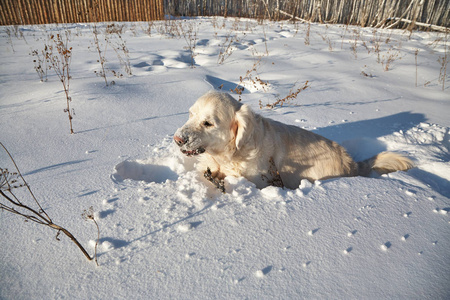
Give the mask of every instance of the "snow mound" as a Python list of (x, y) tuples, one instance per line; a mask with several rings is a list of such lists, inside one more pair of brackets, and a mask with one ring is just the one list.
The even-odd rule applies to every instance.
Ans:
[(406, 131), (396, 131), (391, 135), (380, 138), (386, 145), (388, 150), (405, 153), (412, 158), (415, 162), (416, 167), (408, 172), (412, 177), (426, 185), (430, 186), (446, 197), (450, 197), (450, 141), (449, 128), (434, 124), (423, 122)]

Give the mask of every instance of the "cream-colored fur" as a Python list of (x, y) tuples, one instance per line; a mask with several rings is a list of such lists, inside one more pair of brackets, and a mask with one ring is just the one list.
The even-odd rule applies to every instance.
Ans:
[(284, 124), (261, 116), (253, 112), (248, 106), (237, 101), (228, 94), (212, 91), (199, 98), (190, 109), (190, 117), (184, 126), (177, 130), (174, 136), (175, 142), (179, 145), (182, 152), (190, 156), (198, 155), (198, 161), (197, 168), (202, 172), (209, 168), (215, 178), (222, 179), (226, 176), (242, 176), (255, 183), (259, 189), (269, 185), (280, 185), (293, 189), (298, 187), (302, 178), (312, 181), (342, 176), (353, 176), (362, 175), (366, 176), (373, 170), (383, 173), (392, 172), (398, 170), (406, 170), (412, 167), (412, 162), (407, 158), (391, 152), (384, 152), (366, 161), (355, 163), (342, 146), (321, 136), (294, 126)]

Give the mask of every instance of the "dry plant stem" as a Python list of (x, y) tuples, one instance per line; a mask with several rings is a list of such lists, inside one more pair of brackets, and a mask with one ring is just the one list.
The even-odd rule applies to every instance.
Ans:
[(86, 221), (91, 220), (93, 221), (97, 229), (97, 241), (95, 245), (94, 254), (96, 264), (98, 265), (97, 256), (97, 250), (98, 242), (100, 238), (100, 232), (98, 224), (95, 219), (94, 215), (94, 211), (92, 206), (88, 209), (90, 210), (84, 210), (82, 216)]
[(310, 45), (310, 36), (311, 24), (312, 23), (308, 22), (307, 29), (305, 36), (305, 42), (304, 40), (305, 45)]
[[(37, 200), (28, 184), (23, 177), (15, 161), (10, 153), (3, 144), (3, 143), (0, 142), (0, 146), (4, 149), (7, 154), (12, 162), (16, 170), (18, 175), (21, 179), (23, 183), (24, 186), (26, 187), (32, 198), (38, 207), (40, 212), (44, 215), (43, 219), (52, 222), (52, 221), (45, 211), (43, 209)], [(22, 203), (16, 198), (15, 198), (20, 205)], [(11, 188), (8, 183), (9, 190)], [(42, 217), (40, 214), (38, 216)]]
[(281, 187), (279, 188), (284, 188), (284, 184), (282, 180), (281, 176), (277, 169), (274, 161), (272, 157), (270, 157), (269, 164), (269, 169), (267, 175), (262, 174), (261, 177), (263, 181), (267, 181), (270, 186)]
[(388, 71), (391, 69), (391, 65), (398, 57), (400, 52), (399, 51), (394, 49), (394, 47), (391, 47), (387, 52), (386, 54), (381, 57), (383, 57), (383, 61), (382, 59), (381, 63), (384, 69), (384, 71)]
[(94, 257), (96, 265), (99, 266), (97, 256), (98, 258), (97, 254), (97, 251), (98, 245), (100, 238), (100, 231), (99, 226), (95, 219), (93, 217), (92, 220), (94, 223), (97, 229), (97, 239), (95, 244)]
[[(281, 99), (279, 99), (273, 103), (269, 104), (266, 104), (266, 107), (272, 109), (278, 105), (281, 106), (283, 106), (283, 104), (288, 102), (296, 98), (300, 92), (304, 91), (305, 90), (310, 87), (309, 82), (310, 81), (306, 81), (303, 86), (299, 88), (294, 92), (293, 89), (295, 86), (297, 84), (294, 84), (294, 87), (291, 89), (289, 94), (283, 98)], [(260, 108), (264, 107), (263, 106), (260, 100)]]
[[(82, 252), (87, 259), (91, 260), (95, 259), (96, 264), (98, 265), (96, 251), (94, 257), (91, 257), (85, 249), (69, 231), (63, 227), (54, 223), (41, 206), (31, 190), (28, 184), (23, 177), (11, 154), (1, 142), (0, 145), (5, 151), (14, 165), (17, 172), (17, 176), (22, 180), (23, 184), (16, 186), (11, 186), (11, 183), (8, 178), (9, 171), (2, 169), (0, 184), (0, 195), (10, 203), (8, 205), (0, 202), (0, 209), (4, 210), (23, 217), (28, 221), (30, 221), (47, 226), (58, 231), (57, 236), (62, 232), (73, 241)], [(12, 189), (24, 186), (26, 187), (36, 205), (38, 206), (38, 210), (32, 208), (20, 201), (13, 192)], [(99, 239), (99, 227), (94, 219), (98, 232), (97, 244)], [(23, 211), (16, 210), (18, 208), (22, 209)]]
[(11, 35), (11, 31), (9, 27), (5, 27), (5, 31), (8, 37), (8, 44), (10, 44), (11, 48), (13, 53), (15, 53), (15, 51)]
[[(100, 44), (98, 38), (98, 32), (96, 23), (93, 23), (93, 30), (94, 42), (99, 56), (99, 60), (98, 61), (101, 65), (102, 72), (101, 70), (100, 76), (103, 77), (105, 82), (106, 86), (108, 86), (104, 64), (105, 64), (106, 60), (104, 53), (102, 53), (100, 46)], [(107, 44), (106, 43), (105, 50), (106, 51)]]
[[(72, 100), (69, 95), (70, 85), (70, 66), (72, 55), (72, 47), (68, 48), (69, 39), (70, 35), (70, 31), (65, 30), (65, 41), (62, 40), (61, 34), (57, 34), (55, 38), (54, 34), (50, 36), (50, 40), (55, 44), (48, 47), (49, 51), (47, 59), (50, 61), (52, 67), (56, 74), (59, 78), (63, 86), (66, 98), (66, 102), (67, 106), (64, 110), (68, 115), (70, 127), (70, 133), (73, 134), (74, 133), (72, 125), (72, 121), (73, 117), (72, 112), (70, 108), (70, 103)], [(54, 45), (56, 49), (57, 54), (53, 53), (54, 49)]]
[[(257, 67), (260, 65), (262, 57), (260, 55), (255, 61), (251, 69), (246, 72), (245, 76), (240, 76), (240, 80), (239, 82), (234, 89), (230, 89), (230, 91), (239, 95), (239, 101), (242, 101), (241, 96), (245, 88), (240, 85), (244, 83), (244, 81), (248, 81), (254, 84), (256, 83), (252, 76), (252, 73), (257, 71)], [(263, 83), (263, 81), (256, 77), (256, 80), (261, 81), (259, 82)]]
[(233, 44), (236, 43), (240, 43), (240, 38), (239, 40), (238, 35), (236, 32), (233, 37), (233, 32), (230, 30), (225, 38), (225, 41), (221, 44), (218, 59), (218, 64), (223, 64), (226, 59), (231, 56), (231, 55), (234, 51)]
[(197, 25), (192, 25), (194, 24), (190, 23), (185, 27), (180, 24), (180, 31), (181, 31), (187, 45), (188, 46), (184, 48), (188, 50), (189, 50), (190, 54), (191, 62), (191, 68), (195, 68), (195, 59), (194, 61), (195, 55), (196, 57), (195, 51), (197, 40), (197, 35), (198, 29)]
[[(120, 64), (124, 69), (127, 74), (131, 76), (132, 75), (131, 64), (129, 58), (129, 51), (127, 47), (125, 42), (122, 37), (122, 32), (125, 25), (119, 26), (121, 25), (112, 24), (107, 26), (105, 33), (105, 40), (107, 44), (109, 44), (116, 54)], [(121, 77), (121, 75), (117, 75), (114, 71), (116, 77)]]
[(444, 55), (443, 57), (439, 57), (438, 62), (440, 62), (441, 66), (440, 70), (439, 79), (440, 80), (437, 80), (442, 82), (442, 91), (444, 91), (445, 87), (445, 82), (447, 75), (446, 71), (447, 71), (448, 56), (447, 47), (448, 49), (447, 43), (448, 37), (448, 33), (445, 34), (444, 45)]
[(48, 60), (46, 58), (46, 54), (43, 49), (41, 52), (42, 55), (39, 54), (39, 51), (40, 50), (36, 49), (31, 51), (30, 55), (31, 55), (36, 58), (34, 60), (33, 58), (34, 68), (39, 77), (41, 82), (47, 81)]
[[(35, 222), (39, 224), (45, 225), (58, 231), (58, 235), (61, 231), (74, 242), (82, 252), (89, 261), (93, 259), (87, 252), (84, 248), (78, 241), (69, 231), (62, 227), (58, 225), (53, 223), (50, 218), (42, 216), (41, 213), (44, 213), (46, 215), (44, 211), (40, 209), (40, 213), (27, 206), (23, 204), (18, 200), (14, 200), (7, 195), (2, 191), (0, 189), (0, 194), (6, 199), (14, 205), (29, 211), (33, 215), (27, 215), (23, 213), (19, 212), (13, 208), (0, 203), (0, 209), (8, 211), (21, 216), (31, 221)], [(95, 256), (95, 260), (98, 266), (96, 254)]]
[(265, 28), (265, 26), (263, 23), (262, 28), (264, 36), (265, 52), (266, 56), (269, 56), (269, 52), (267, 44), (267, 36)]
[(416, 88), (418, 85), (418, 61), (417, 63), (418, 57), (419, 49), (416, 49), (415, 52), (415, 61), (416, 71), (415, 86)]
[(246, 80), (252, 80), (252, 73), (257, 71), (257, 67), (260, 65), (262, 57), (257, 57), (257, 59), (255, 59), (255, 61), (251, 69), (246, 72), (245, 76), (242, 77), (241, 75), (240, 80), (235, 89), (235, 90)]

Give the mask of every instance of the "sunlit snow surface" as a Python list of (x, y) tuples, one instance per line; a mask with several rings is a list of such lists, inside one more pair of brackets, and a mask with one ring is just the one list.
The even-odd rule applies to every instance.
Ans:
[[(97, 236), (94, 225), (81, 219), (83, 211), (93, 205), (101, 231), (99, 246), (99, 267), (88, 261), (69, 239), (55, 240), (55, 232), (4, 211), (0, 211), (0, 299), (298, 299), (302, 298), (365, 299), (407, 298), (444, 299), (450, 296), (450, 218), (449, 89), (442, 90), (440, 58), (445, 56), (445, 35), (435, 33), (392, 31), (312, 24), (308, 33), (308, 25), (283, 22), (259, 24), (255, 21), (243, 19), (204, 18), (198, 20), (154, 22), (148, 35), (148, 23), (126, 23), (121, 38), (128, 50), (132, 76), (127, 75), (113, 49), (106, 47), (107, 80), (116, 82), (108, 86), (93, 71), (100, 71), (92, 30), (87, 24), (68, 25), (72, 50), (70, 93), (75, 114), (73, 123), (76, 134), (70, 136), (62, 85), (49, 69), (47, 82), (40, 82), (34, 67), (32, 50), (43, 50), (50, 34), (63, 33), (65, 26), (19, 26), (17, 34), (1, 27), (0, 76), (0, 140), (12, 154), (42, 206), (55, 222), (67, 227), (92, 254)], [(199, 96), (211, 89), (231, 90), (238, 86), (245, 88), (240, 98), (256, 112), (273, 119), (305, 128), (341, 143), (359, 161), (383, 150), (396, 151), (411, 156), (417, 167), (407, 172), (398, 172), (378, 178), (340, 178), (312, 183), (303, 180), (298, 189), (292, 190), (270, 187), (260, 190), (244, 178), (225, 178), (225, 195), (217, 190), (194, 170), (195, 159), (184, 157), (172, 143), (172, 134), (188, 119), (188, 109)], [(311, 85), (293, 101), (275, 109), (259, 108), (286, 96), (307, 82)], [(195, 55), (192, 69), (188, 32), (191, 28)], [(0, 157), (1, 167), (13, 168), (3, 151)], [(104, 24), (99, 24), (102, 52), (105, 46)], [(25, 190), (17, 190), (18, 195), (27, 201)], [(114, 77), (111, 70), (124, 75), (120, 78)], [(228, 51), (220, 65), (223, 51)]]

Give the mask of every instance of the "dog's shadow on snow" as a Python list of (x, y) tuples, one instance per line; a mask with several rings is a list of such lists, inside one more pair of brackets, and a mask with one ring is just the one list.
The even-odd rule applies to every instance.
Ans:
[(371, 138), (375, 139), (384, 136), (400, 131), (406, 131), (421, 123), (428, 121), (424, 114), (408, 112), (404, 112), (374, 119), (364, 120), (339, 124), (316, 129), (313, 132), (340, 143), (348, 139), (367, 138)]
[[(357, 162), (371, 157), (383, 151), (387, 150), (385, 144), (376, 138), (388, 135), (401, 131), (405, 132), (422, 123), (427, 121), (426, 115), (419, 113), (403, 112), (379, 118), (339, 124), (316, 129), (314, 132), (327, 138), (337, 142), (346, 148), (349, 153)], [(446, 179), (427, 171), (415, 168), (407, 172), (411, 176), (425, 184), (430, 186), (443, 196), (450, 197), (450, 182)], [(444, 161), (450, 161), (448, 156), (439, 158)]]
[(425, 115), (419, 113), (405, 112), (374, 119), (364, 120), (333, 125), (313, 130), (313, 132), (336, 142), (344, 146), (353, 157), (357, 161), (366, 159), (386, 150), (386, 145), (377, 139), (383, 136), (387, 136), (399, 131), (406, 131), (421, 123), (427, 121)]

